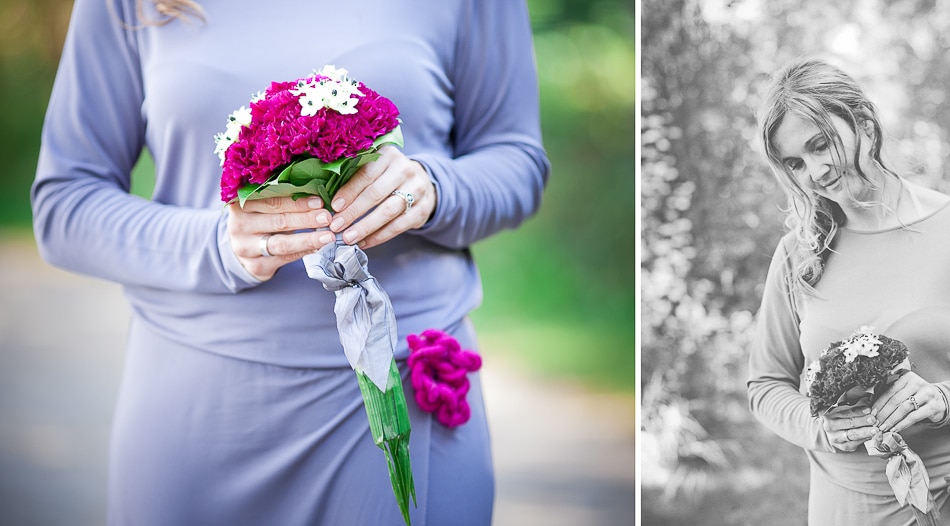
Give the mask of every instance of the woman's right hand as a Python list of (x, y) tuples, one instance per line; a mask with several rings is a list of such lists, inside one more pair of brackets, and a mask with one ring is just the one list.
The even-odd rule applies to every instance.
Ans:
[(330, 213), (323, 208), (323, 201), (318, 197), (295, 199), (288, 197), (247, 200), (243, 209), (236, 203), (229, 205), (229, 215), (227, 223), (232, 249), (244, 268), (257, 279), (264, 281), (270, 280), (279, 268), (318, 250), (327, 244), (335, 241), (335, 235), (328, 230), (312, 231), (314, 229), (328, 226), (331, 218)]
[(826, 414), (822, 416), (822, 425), (826, 435), (833, 446), (839, 450), (849, 452), (854, 451), (865, 442), (881, 432), (874, 417), (870, 415), (870, 408), (862, 408), (858, 409), (848, 409), (832, 414)]

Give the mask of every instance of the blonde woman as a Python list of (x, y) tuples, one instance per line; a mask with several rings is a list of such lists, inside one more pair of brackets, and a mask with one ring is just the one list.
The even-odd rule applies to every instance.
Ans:
[[(950, 417), (947, 400), (950, 393), (950, 233), (950, 197), (904, 180), (882, 159), (884, 132), (874, 105), (851, 77), (826, 61), (803, 59), (790, 64), (775, 75), (759, 117), (762, 142), (771, 167), (788, 194), (788, 233), (777, 246), (768, 275), (751, 352), (748, 391), (753, 414), (781, 437), (805, 449), (810, 465), (809, 525), (915, 524), (915, 515), (908, 506), (900, 506), (888, 482), (883, 459), (870, 456), (862, 444), (881, 432), (899, 431), (909, 447), (921, 457), (930, 475), (932, 493), (945, 520), (950, 518), (946, 476), (950, 475)], [(813, 418), (803, 384), (804, 369), (832, 342), (843, 340), (863, 325), (906, 343), (915, 367), (880, 396), (870, 409)]]
[[(32, 193), (36, 238), (42, 255), (54, 265), (122, 284), (132, 310), (125, 367), (111, 440), (109, 523), (116, 525), (403, 525), (382, 453), (372, 442), (357, 382), (340, 345), (333, 308), (334, 296), (308, 277), (299, 258), (325, 245), (323, 226), (367, 250), (373, 273), (391, 297), (400, 335), (395, 356), (406, 378), (407, 335), (435, 328), (453, 335), (465, 349), (478, 349), (468, 312), (479, 304), (482, 288), (468, 247), (479, 239), (518, 225), (537, 210), (549, 168), (539, 133), (538, 97), (528, 14), (523, 0), (366, 2), (210, 0), (206, 1), (76, 0), (42, 135), (42, 148)], [(213, 140), (231, 112), (272, 82), (297, 79), (332, 63), (392, 100), (401, 112), (405, 149), (389, 148), (339, 192), (333, 217), (319, 199), (273, 199), (222, 212), (219, 183), (221, 171)], [(413, 426), (410, 443), (418, 507), (410, 508), (413, 525), (487, 525), (491, 522), (494, 478), (480, 383), (472, 374), (471, 420), (456, 428), (445, 427), (415, 405), (410, 383), (404, 382)], [(131, 170), (145, 147), (155, 160), (156, 178), (151, 201), (129, 194)]]

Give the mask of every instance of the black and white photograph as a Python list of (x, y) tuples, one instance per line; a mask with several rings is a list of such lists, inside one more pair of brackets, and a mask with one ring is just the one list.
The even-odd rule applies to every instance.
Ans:
[(640, 522), (644, 525), (775, 525), (779, 526), (936, 525), (950, 522), (950, 85), (950, 6), (939, 2), (915, 1), (768, 2), (757, 0), (644, 0), (640, 7), (639, 146), (640, 223), (638, 343)]

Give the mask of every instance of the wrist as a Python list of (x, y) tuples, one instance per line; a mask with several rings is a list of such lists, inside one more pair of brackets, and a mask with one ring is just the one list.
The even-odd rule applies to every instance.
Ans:
[(936, 416), (930, 419), (936, 426), (945, 426), (950, 424), (950, 397), (948, 397), (948, 389), (950, 389), (946, 384), (941, 383), (935, 385), (940, 395), (936, 400), (943, 402), (943, 412)]

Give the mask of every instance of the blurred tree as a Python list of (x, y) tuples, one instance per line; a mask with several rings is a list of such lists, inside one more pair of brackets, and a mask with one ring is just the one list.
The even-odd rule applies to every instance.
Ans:
[(535, 46), (539, 75), (544, 142), (553, 168), (540, 212), (516, 232), (507, 232), (478, 244), (473, 249), (484, 275), (485, 303), (474, 315), (476, 321), (495, 330), (502, 326), (512, 329), (501, 348), (520, 347), (519, 354), (528, 355), (531, 369), (545, 368), (560, 375), (585, 378), (598, 387), (633, 391), (635, 383), (634, 337), (635, 291), (635, 142), (636, 69), (634, 41), (635, 21), (632, 3), (607, 0), (591, 2), (538, 0), (529, 2), (535, 34)]
[(598, 279), (583, 283), (590, 293), (581, 293), (584, 303), (567, 306), (576, 314), (585, 306), (598, 307), (607, 298), (621, 296), (614, 304), (632, 321), (633, 309), (635, 234), (632, 210), (636, 162), (634, 153), (636, 88), (635, 83), (636, 69), (633, 37), (635, 26), (632, 5), (615, 1), (583, 2), (574, 0), (561, 3), (560, 11), (545, 2), (529, 2), (533, 13), (538, 8), (534, 34), (541, 89), (542, 121), (545, 144), (552, 161), (552, 175), (539, 220), (554, 250), (553, 255), (571, 267), (574, 272), (588, 273), (591, 268), (598, 268)]
[(0, 224), (28, 225), (30, 221), (29, 188), (35, 171), (42, 120), (51, 87), (51, 81), (64, 39), (71, 2), (59, 0), (13, 1), (0, 2), (0, 100), (16, 102), (4, 105), (2, 126), (0, 126), (0, 157), (5, 160), (5, 188), (0, 194)]
[(736, 393), (736, 388), (717, 382), (734, 377), (705, 374), (714, 366), (726, 366), (735, 371), (745, 351), (727, 339), (714, 348), (710, 347), (717, 335), (746, 330), (750, 320), (749, 311), (756, 306), (755, 290), (762, 279), (780, 223), (776, 186), (750, 146), (754, 131), (754, 117), (748, 107), (747, 92), (737, 80), (745, 77), (750, 69), (750, 44), (708, 24), (697, 1), (684, 0), (668, 2), (648, 2), (644, 7), (644, 39), (641, 92), (642, 239), (642, 384), (654, 374), (663, 375), (673, 391), (686, 398), (718, 403), (717, 396)]

